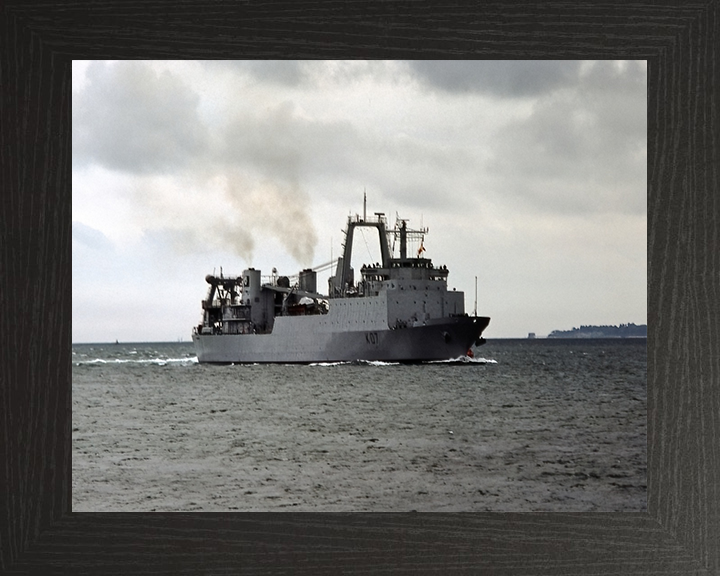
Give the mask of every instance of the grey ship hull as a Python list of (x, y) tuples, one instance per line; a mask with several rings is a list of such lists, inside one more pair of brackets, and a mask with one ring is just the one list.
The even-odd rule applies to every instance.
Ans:
[(277, 317), (275, 329), (270, 334), (194, 334), (193, 338), (199, 362), (208, 363), (308, 363), (364, 360), (368, 361), (411, 362), (452, 359), (464, 356), (490, 322), (488, 317), (454, 316), (429, 320), (424, 324), (405, 328), (368, 330), (339, 330), (335, 331), (313, 330), (318, 317)]

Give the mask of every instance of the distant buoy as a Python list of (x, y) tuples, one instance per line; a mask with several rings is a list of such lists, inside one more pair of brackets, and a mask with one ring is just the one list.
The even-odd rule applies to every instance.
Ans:
[(466, 354), (469, 358), (474, 358), (474, 354), (471, 348), (469, 348)]

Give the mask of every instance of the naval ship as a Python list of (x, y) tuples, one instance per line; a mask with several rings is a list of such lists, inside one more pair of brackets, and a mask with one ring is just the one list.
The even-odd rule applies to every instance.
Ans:
[[(471, 346), (484, 344), (482, 334), (491, 318), (467, 314), (464, 309), (464, 292), (447, 289), (448, 270), (446, 266), (436, 267), (429, 258), (423, 257), (426, 228), (412, 230), (407, 227), (407, 220), (396, 219), (395, 227), (389, 230), (384, 213), (376, 213), (368, 219), (364, 202), (363, 214), (348, 217), (341, 257), (337, 258), (335, 273), (328, 280), (328, 291), (325, 296), (317, 291), (317, 273), (323, 266), (302, 270), (296, 277), (278, 276), (276, 270), (264, 281), (260, 271), (249, 267), (237, 278), (207, 275), (208, 295), (202, 302), (202, 322), (193, 328), (192, 336), (199, 363), (316, 363), (354, 361), (416, 362), (458, 359), (473, 355)], [(357, 278), (351, 263), (354, 232), (359, 228), (377, 229), (382, 261), (363, 265)], [(408, 240), (420, 241), (416, 256), (408, 257)], [(399, 254), (395, 258), (394, 249), (399, 239)]]

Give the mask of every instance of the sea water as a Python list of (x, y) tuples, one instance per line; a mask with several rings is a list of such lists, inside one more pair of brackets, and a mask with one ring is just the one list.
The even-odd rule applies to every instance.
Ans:
[(475, 350), (474, 359), (408, 365), (374, 362), (297, 365), (199, 365), (191, 343), (84, 344), (72, 346), (73, 429), (72, 433), (73, 511), (646, 511), (646, 400), (647, 360), (645, 339), (538, 339), (534, 340), (492, 340)]

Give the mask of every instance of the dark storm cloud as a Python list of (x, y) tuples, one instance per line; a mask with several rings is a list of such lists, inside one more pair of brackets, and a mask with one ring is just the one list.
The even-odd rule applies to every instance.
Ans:
[(263, 82), (269, 82), (289, 86), (294, 86), (300, 84), (306, 77), (305, 67), (303, 61), (247, 61), (248, 71), (257, 79)]
[(149, 65), (137, 62), (120, 62), (111, 67), (97, 62), (87, 69), (88, 83), (84, 90), (73, 96), (73, 162), (77, 167), (93, 162), (110, 169), (138, 174), (163, 173), (183, 167), (207, 147), (208, 135), (198, 116), (197, 109), (199, 98), (187, 85), (169, 72), (155, 73)]
[(450, 93), (477, 93), (500, 97), (531, 97), (540, 95), (577, 82), (580, 68), (580, 61), (484, 61), (411, 61), (407, 63), (410, 71), (423, 85)]
[(494, 134), (493, 158), (487, 166), (499, 194), (514, 201), (518, 207), (525, 203), (534, 210), (565, 213), (614, 212), (641, 215), (646, 209), (646, 98), (644, 73), (639, 74), (636, 64), (621, 68), (612, 62), (595, 63), (585, 75), (582, 86), (573, 91), (544, 98), (536, 103), (529, 117), (516, 120)]
[(310, 76), (310, 71), (307, 63), (301, 60), (213, 60), (203, 63), (210, 70), (222, 70), (240, 74), (251, 77), (255, 81), (287, 87), (298, 86), (308, 80)]
[(347, 86), (366, 79), (377, 81), (398, 82), (399, 78), (397, 67), (394, 62), (374, 61), (354, 61), (350, 62), (336, 61), (282, 61), (264, 60), (256, 61), (241, 60), (237, 61), (209, 61), (205, 63), (208, 68), (236, 72), (250, 79), (254, 82), (288, 88), (300, 87), (305, 88), (316, 88), (322, 85)]

